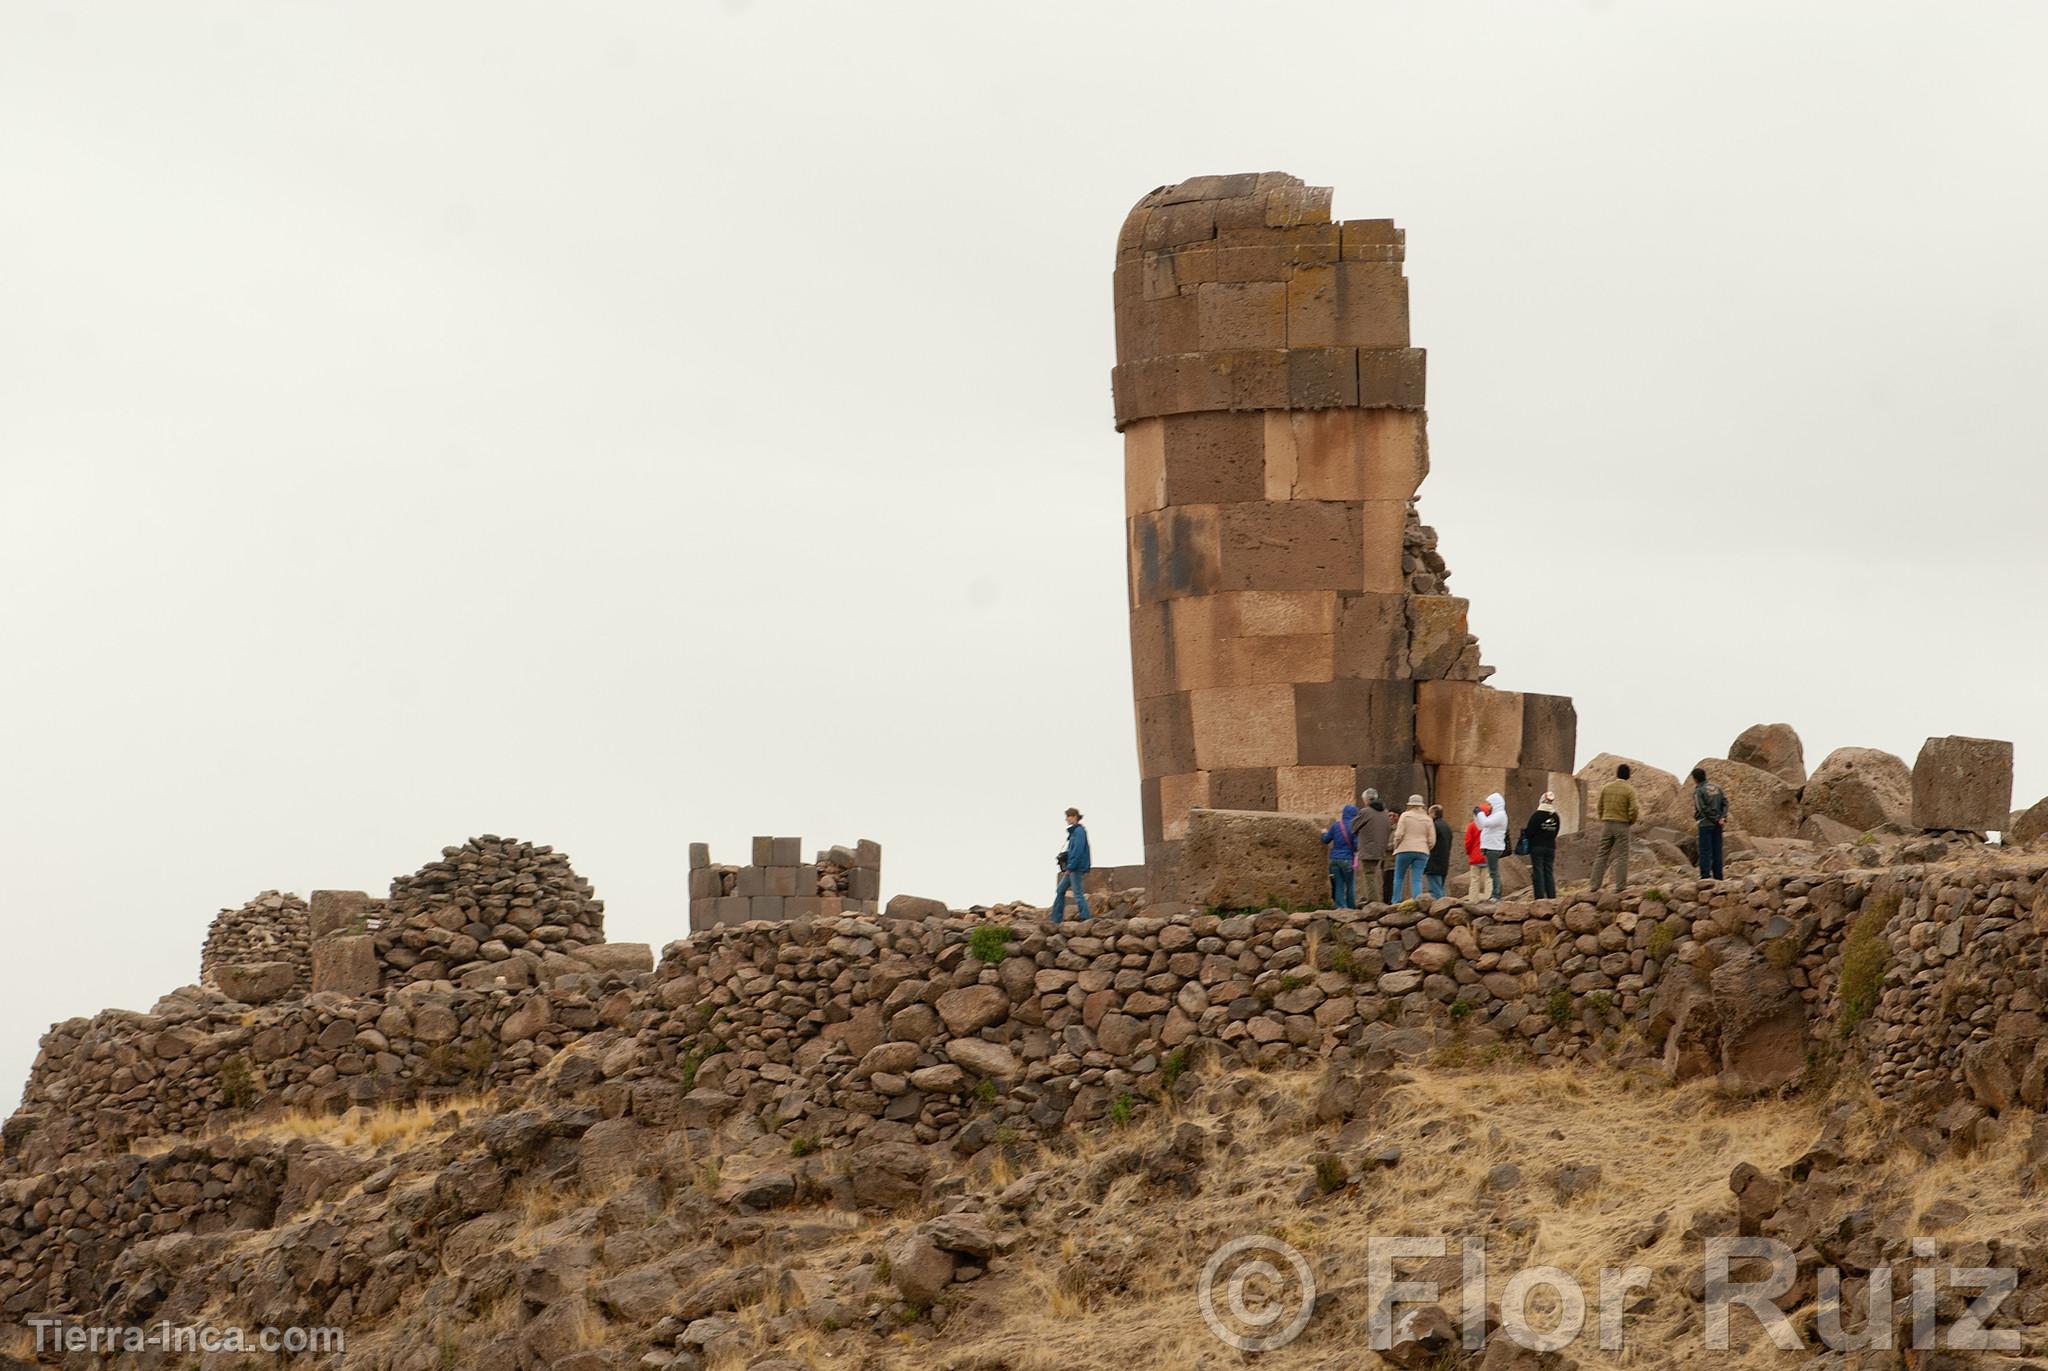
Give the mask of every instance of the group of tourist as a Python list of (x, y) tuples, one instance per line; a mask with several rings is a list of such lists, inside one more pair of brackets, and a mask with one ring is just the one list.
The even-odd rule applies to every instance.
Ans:
[[(1323, 831), (1334, 908), (1358, 908), (1361, 886), (1368, 900), (1386, 903), (1444, 897), (1455, 836), (1441, 805), (1428, 804), (1422, 795), (1411, 794), (1399, 816), (1389, 812), (1376, 789), (1368, 788)], [(1596, 797), (1595, 815), (1601, 827), (1588, 886), (1597, 892), (1611, 868), (1617, 892), (1626, 887), (1632, 830), (1642, 814), (1628, 764), (1622, 764)], [(1466, 898), (1479, 903), (1503, 898), (1501, 863), (1509, 854), (1510, 819), (1504, 796), (1496, 792), (1474, 807), (1463, 837), (1468, 866)], [(1557, 898), (1555, 859), (1562, 822), (1554, 793), (1546, 791), (1520, 830), (1513, 852), (1529, 858), (1532, 899)], [(1701, 878), (1723, 879), (1729, 799), (1700, 767), (1691, 772)], [(1060, 873), (1049, 920), (1063, 923), (1067, 895), (1074, 895), (1078, 922), (1091, 918), (1083, 887), (1092, 863), (1081, 811), (1067, 809), (1067, 841), (1057, 858)]]
[[(1444, 897), (1455, 836), (1441, 805), (1428, 804), (1422, 795), (1411, 795), (1398, 818), (1389, 814), (1375, 788), (1362, 792), (1363, 807), (1349, 804), (1321, 836), (1329, 852), (1329, 870), (1334, 908), (1356, 908), (1362, 883), (1367, 899), (1394, 904), (1409, 899)], [(1466, 898), (1477, 901), (1502, 898), (1501, 862), (1509, 853), (1510, 822), (1504, 795), (1495, 793), (1473, 808), (1463, 838), (1468, 867)], [(1516, 852), (1530, 856), (1533, 892), (1537, 898), (1555, 898), (1554, 859), (1561, 821), (1553, 793), (1547, 792), (1520, 831)]]

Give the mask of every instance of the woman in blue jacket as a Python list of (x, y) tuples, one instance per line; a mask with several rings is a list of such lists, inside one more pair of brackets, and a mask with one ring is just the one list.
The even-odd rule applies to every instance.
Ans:
[(1339, 819), (1323, 832), (1321, 840), (1330, 849), (1328, 866), (1335, 909), (1355, 909), (1355, 881), (1353, 828), (1358, 812), (1356, 805), (1346, 804)]

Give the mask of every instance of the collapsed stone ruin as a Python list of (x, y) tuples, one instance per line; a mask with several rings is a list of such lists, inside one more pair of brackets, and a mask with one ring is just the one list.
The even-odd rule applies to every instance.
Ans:
[(1525, 813), (1546, 790), (1567, 791), (1576, 756), (1576, 716), (1569, 698), (1493, 690), (1462, 600), (1447, 593), (1447, 571), (1415, 503), (1428, 467), (1423, 351), (1410, 345), (1404, 233), (1389, 220), (1332, 221), (1330, 191), (1281, 173), (1199, 177), (1147, 194), (1127, 217), (1117, 243), (1115, 420), (1124, 437), (1131, 635), (1146, 857), (1155, 893), (1169, 891), (1191, 808), (1332, 813), (1370, 786), (1394, 803), (1419, 792), (1458, 814), (1496, 791)]
[(752, 920), (778, 920), (875, 911), (880, 898), (881, 844), (862, 838), (853, 847), (836, 846), (818, 851), (809, 863), (802, 862), (802, 838), (757, 836), (752, 839), (752, 862), (743, 866), (714, 864), (707, 843), (690, 844), (689, 917), (692, 932)]

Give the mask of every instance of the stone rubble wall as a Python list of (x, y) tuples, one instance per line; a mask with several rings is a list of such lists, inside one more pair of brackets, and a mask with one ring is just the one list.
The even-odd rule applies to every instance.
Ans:
[[(1218, 1070), (1331, 1065), (1340, 1075), (1418, 1055), (1659, 1064), (1676, 1080), (1709, 1072), (1741, 1092), (1789, 1087), (1834, 1069), (1862, 1070), (1881, 1095), (1916, 1108), (1939, 1135), (1969, 1143), (2010, 1110), (2047, 1106), (2048, 859), (2037, 857), (1755, 878), (1542, 902), (1117, 918), (1059, 927), (966, 920), (838, 917), (726, 926), (671, 945), (652, 974), (569, 973), (535, 989), (390, 986), (359, 998), (323, 995), (251, 1009), (197, 988), (167, 998), (152, 1015), (115, 1011), (58, 1025), (45, 1037), (23, 1106), (0, 1134), (0, 1311), (51, 1307), (67, 1276), (103, 1258), (102, 1235), (259, 1222), (234, 1206), (243, 1184), (274, 1188), (274, 1176), (242, 1177), (219, 1132), (285, 1110), (400, 1104), (492, 1090), (503, 1110), (541, 1094), (656, 1127), (708, 1127), (742, 1114), (814, 1147), (897, 1140), (969, 1150), (1103, 1118), (1121, 1097), (1168, 1094)], [(1858, 963), (1869, 1017), (1844, 1034), (1845, 965)]]
[(881, 844), (864, 838), (852, 847), (837, 846), (817, 852), (811, 863), (801, 862), (802, 840), (798, 837), (756, 836), (752, 841), (752, 862), (742, 867), (711, 863), (708, 843), (690, 844), (689, 924), (692, 932), (753, 920), (775, 920), (876, 912), (880, 901)]
[(216, 1140), (182, 1145), (147, 1155), (125, 1154), (15, 1178), (0, 1178), (0, 1312), (15, 1318), (55, 1310), (99, 1307), (107, 1296), (103, 1274), (121, 1253), (141, 1241), (173, 1233), (204, 1235), (268, 1228), (274, 1222), (287, 1168), (272, 1146), (254, 1141)]
[(488, 983), (504, 975), (503, 964), (530, 953), (529, 962), (549, 951), (568, 954), (604, 942), (603, 902), (595, 898), (590, 883), (575, 872), (565, 855), (548, 846), (485, 835), (442, 850), (441, 857), (411, 875), (394, 878), (373, 944), (386, 979), (403, 983), (446, 980)]
[[(294, 894), (272, 890), (260, 894), (236, 909), (222, 909), (211, 924), (201, 953), (200, 983), (218, 987), (225, 967), (288, 966), (288, 990), (303, 993), (310, 981), (308, 903)], [(237, 973), (227, 972), (231, 981)]]

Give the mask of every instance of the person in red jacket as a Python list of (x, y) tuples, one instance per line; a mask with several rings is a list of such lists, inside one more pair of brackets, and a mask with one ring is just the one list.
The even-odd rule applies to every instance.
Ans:
[(1473, 818), (1465, 833), (1464, 844), (1469, 863), (1467, 893), (1467, 900), (1484, 900), (1489, 894), (1486, 857), (1481, 845), (1481, 832), (1478, 821), (1481, 814), (1491, 814), (1491, 806), (1483, 803), (1472, 810)]

